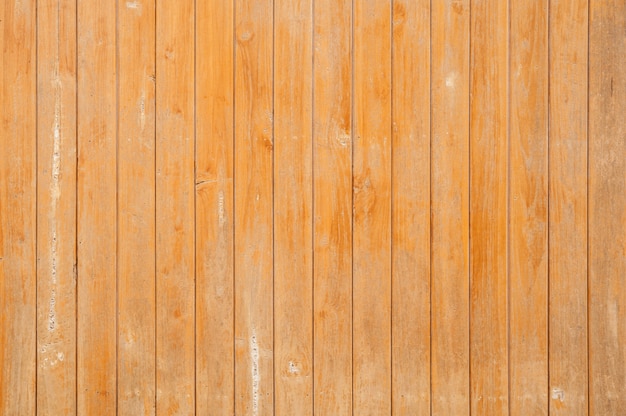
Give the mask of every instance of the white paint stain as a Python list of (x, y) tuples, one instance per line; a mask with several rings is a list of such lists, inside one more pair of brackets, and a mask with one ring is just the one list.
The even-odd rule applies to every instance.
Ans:
[(555, 387), (554, 389), (553, 387), (551, 394), (551, 398), (555, 400), (559, 400), (561, 402), (565, 401), (564, 400), (565, 395), (563, 390)]
[(136, 10), (139, 12), (141, 11), (141, 3), (138, 2), (140, 1), (135, 0), (131, 2), (127, 1), (126, 3), (126, 7), (129, 9)]
[(258, 406), (260, 378), (259, 369), (259, 349), (257, 341), (256, 334), (255, 330), (253, 328), (252, 333), (250, 340), (251, 369), (252, 385), (252, 404), (253, 416), (258, 416)]
[(218, 194), (218, 218), (219, 224), (220, 226), (224, 225), (226, 221), (225, 218), (224, 194), (224, 192), (220, 190)]
[(58, 63), (57, 61), (53, 80), (53, 84), (55, 88), (55, 98), (54, 117), (52, 129), (53, 143), (51, 166), (50, 199), (50, 255), (51, 293), (49, 302), (48, 323), (48, 329), (51, 333), (56, 327), (56, 312), (55, 308), (56, 302), (57, 269), (58, 257), (58, 245), (56, 215), (59, 199), (61, 194), (60, 183), (61, 159), (61, 95), (62, 85), (58, 73)]
[(48, 329), (51, 333), (55, 330), (56, 326), (56, 314), (55, 310), (56, 300), (56, 291), (54, 287), (53, 287), (51, 292), (51, 296), (49, 302), (49, 307), (48, 320), (49, 322)]
[(351, 140), (351, 139), (350, 135), (344, 132), (343, 132), (338, 136), (337, 140), (340, 146), (345, 147), (346, 147), (350, 144)]
[(296, 364), (292, 361), (290, 361), (289, 364), (289, 373), (294, 374), (298, 374), (300, 371)]
[(445, 83), (446, 87), (450, 88), (454, 88), (456, 83), (456, 81), (458, 78), (458, 73), (454, 72), (452, 72), (448, 74), (445, 80)]

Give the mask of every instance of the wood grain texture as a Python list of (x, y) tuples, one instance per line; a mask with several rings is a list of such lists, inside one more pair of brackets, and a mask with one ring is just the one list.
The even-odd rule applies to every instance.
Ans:
[(353, 156), (353, 336), (353, 410), (355, 414), (388, 414), (391, 409), (391, 139), (391, 3), (387, 1), (355, 2), (353, 13), (354, 60), (353, 75), (353, 123), (354, 127)]
[(36, 145), (36, 83), (37, 79), (36, 56), (36, 1), (31, 0), (19, 2), (5, 2), (0, 8), (0, 40), (2, 44), (2, 62), (0, 72), (0, 103), (2, 111), (0, 118), (0, 233), (0, 335), (0, 360), (2, 367), (0, 374), (0, 415), (34, 414), (36, 407), (36, 388), (37, 368), (36, 335), (37, 331), (36, 264), (37, 221), (36, 202), (37, 156)]
[(508, 270), (509, 290), (509, 380), (510, 415), (548, 415), (548, 407), (548, 222), (548, 1), (534, 2), (510, 2), (510, 81), (509, 176), (509, 266)]
[(233, 156), (234, 44), (233, 36), (234, 24), (234, 1), (213, 0), (196, 2), (196, 222), (196, 414), (234, 415), (234, 344), (233, 243), (234, 231)]
[(63, 0), (37, 2), (37, 32), (49, 34), (37, 38), (37, 213), (38, 266), (37, 271), (37, 309), (38, 313), (37, 338), (37, 406), (40, 414), (76, 415), (76, 193), (76, 2)]
[(194, 1), (184, 0), (179, 2), (158, 2), (156, 6), (156, 225), (156, 413), (168, 415), (195, 414), (195, 189), (194, 66)]
[(621, 0), (237, 0), (179, 1), (11, 0), (0, 3), (0, 357), (0, 414), (14, 415), (419, 415), (610, 415), (626, 409), (626, 287), (626, 131), (623, 120), (626, 109), (626, 7)]
[(274, 366), (275, 394), (275, 415), (313, 415), (312, 367), (313, 363), (312, 316), (312, 214), (312, 0), (275, 0), (274, 11), (274, 145), (274, 326), (275, 361)]
[(394, 1), (393, 6), (393, 29), (392, 114), (393, 131), (392, 136), (392, 188), (391, 192), (392, 228), (392, 359), (392, 415), (425, 415), (430, 413), (430, 364), (430, 321), (430, 180), (422, 180), (430, 175), (430, 1)]
[(155, 97), (155, 2), (143, 1), (135, 7), (125, 3), (118, 4), (118, 110), (118, 267), (118, 381), (117, 385), (118, 403), (118, 414), (155, 415), (155, 378), (156, 374), (155, 349), (156, 324), (155, 273), (156, 254), (155, 249)]
[(626, 128), (623, 121), (626, 110), (626, 75), (624, 71), (626, 60), (626, 3), (617, 1), (590, 2), (589, 43), (590, 52), (589, 63), (589, 170), (588, 174), (589, 208), (588, 214), (589, 240), (589, 351), (590, 415), (618, 414), (626, 409)]
[(313, 94), (314, 98), (313, 123), (314, 154), (313, 158), (314, 186), (314, 355), (313, 363), (314, 383), (314, 415), (321, 416), (331, 414), (339, 416), (352, 415), (352, 203), (352, 42), (351, 38), (352, 18), (352, 0), (314, 0)]
[(549, 13), (550, 65), (550, 89), (549, 198), (549, 333), (550, 415), (587, 415), (588, 404), (587, 321), (588, 296), (587, 291), (587, 73), (588, 5), (586, 0), (569, 1), (551, 0)]
[(431, 362), (432, 414), (444, 416), (455, 414), (468, 414), (470, 406), (469, 339), (469, 54), (470, 1), (457, 2), (432, 2), (431, 19), (431, 154), (431, 305), (432, 315)]
[(116, 47), (116, 6), (113, 2), (101, 5), (94, 0), (77, 2), (77, 29), (78, 33), (77, 56), (77, 133), (78, 137), (77, 182), (77, 390), (77, 414), (115, 414), (117, 401), (116, 352), (117, 312), (116, 308), (117, 228), (116, 188), (117, 182), (117, 163), (116, 78), (117, 74)]
[(273, 158), (274, 135), (273, 72), (273, 0), (236, 0), (236, 9), (235, 99), (235, 289), (235, 414), (262, 416), (274, 414), (274, 372), (273, 279)]
[(508, 26), (509, 10), (506, 1), (471, 1), (470, 86), (470, 355), (471, 389), (471, 413), (483, 415), (508, 415), (508, 337), (507, 288), (508, 214), (507, 210), (508, 104)]

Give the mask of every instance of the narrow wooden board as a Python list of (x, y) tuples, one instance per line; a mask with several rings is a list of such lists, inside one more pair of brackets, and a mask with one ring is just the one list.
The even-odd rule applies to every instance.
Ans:
[(155, 1), (146, 0), (118, 2), (118, 146), (118, 325), (118, 410), (119, 414), (155, 415), (155, 336), (156, 326), (155, 282), (155, 90)]
[(274, 364), (275, 396), (275, 415), (313, 415), (312, 298), (312, 175), (312, 0), (275, 0), (274, 13), (274, 117), (274, 318), (275, 360)]
[(587, 151), (587, 75), (588, 5), (587, 0), (566, 1), (562, 0), (551, 0), (549, 13), (550, 65), (549, 166), (549, 373), (550, 415), (587, 415), (588, 366), (587, 361)]
[(391, 409), (391, 176), (391, 13), (391, 2), (386, 0), (371, 2), (354, 2), (353, 38), (354, 46), (353, 91), (354, 123), (353, 160), (353, 340), (353, 414), (389, 414)]
[(235, 105), (235, 325), (235, 382), (236, 414), (259, 416), (268, 416), (274, 414), (274, 403), (273, 270), (273, 44), (273, 0), (236, 0)]
[(2, 310), (0, 317), (0, 361), (2, 365), (0, 372), (0, 414), (7, 415), (36, 414), (36, 368), (37, 364), (36, 337), (37, 332), (36, 263), (36, 216), (36, 179), (37, 175), (36, 146), (36, 0), (25, 0), (20, 2), (4, 2), (0, 7), (0, 44), (2, 48), (0, 99), (0, 196), (0, 303)]
[(229, 416), (234, 414), (234, 375), (233, 232), (234, 199), (233, 188), (233, 164), (234, 36), (234, 1), (213, 0), (196, 2), (196, 231), (196, 413)]
[(470, 306), (470, 342), (471, 414), (490, 416), (508, 414), (507, 252), (508, 248), (507, 223), (507, 214), (508, 98), (508, 5), (506, 1), (471, 1), (470, 84)]
[(544, 415), (548, 413), (548, 190), (548, 0), (534, 2), (510, 2), (510, 57), (509, 80), (510, 84), (509, 173), (509, 393), (510, 416)]
[(177, 2), (158, 2), (156, 8), (156, 225), (156, 414), (193, 414), (195, 410), (195, 197), (194, 74), (194, 0), (182, 0)]
[(37, 134), (38, 138), (37, 159), (37, 232), (38, 260), (37, 309), (38, 313), (37, 338), (38, 365), (37, 376), (37, 412), (41, 414), (76, 415), (76, 206), (76, 2), (65, 0), (47, 0), (38, 2), (37, 19), (37, 32), (46, 35), (37, 37)]
[(392, 236), (392, 371), (392, 415), (425, 415), (430, 413), (430, 234), (430, 181), (423, 179), (430, 176), (430, 0), (400, 0), (393, 2), (393, 26), (392, 113), (392, 156), (393, 160), (391, 184)]
[(430, 154), (431, 160), (431, 308), (432, 312), (431, 367), (432, 415), (469, 415), (470, 404), (469, 343), (469, 62), (470, 0), (454, 2), (432, 2), (431, 19), (431, 150)]
[(116, 297), (116, 263), (117, 223), (116, 200), (117, 164), (116, 105), (116, 8), (114, 3), (101, 4), (95, 0), (77, 2), (77, 75), (77, 123), (78, 145), (77, 202), (78, 206), (77, 223), (77, 345), (77, 414), (116, 414), (116, 330), (117, 324)]
[(626, 130), (624, 123), (626, 108), (626, 5), (623, 1), (590, 2), (589, 110), (589, 189), (589, 305), (590, 415), (622, 414), (626, 408)]
[(313, 360), (314, 388), (314, 414), (318, 416), (330, 415), (345, 416), (352, 415), (352, 129), (351, 121), (352, 109), (352, 65), (351, 54), (352, 0), (314, 0), (313, 94), (314, 98), (313, 120), (314, 218), (314, 356)]

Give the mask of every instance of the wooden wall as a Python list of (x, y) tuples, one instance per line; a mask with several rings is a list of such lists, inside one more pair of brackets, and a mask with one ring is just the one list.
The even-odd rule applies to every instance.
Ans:
[(615, 0), (5, 0), (0, 3), (1, 84), (0, 161), (0, 415), (7, 415), (516, 415), (621, 415), (626, 405), (626, 2)]

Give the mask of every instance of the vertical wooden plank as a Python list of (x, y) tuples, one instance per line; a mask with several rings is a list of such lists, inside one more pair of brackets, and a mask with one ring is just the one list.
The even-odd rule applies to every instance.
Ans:
[(314, 0), (313, 94), (314, 98), (313, 118), (314, 162), (314, 361), (314, 414), (320, 416), (331, 414), (341, 416), (352, 415), (352, 124), (352, 65), (351, 56), (352, 0)]
[[(423, 178), (430, 178), (430, 0), (410, 1), (398, 0), (393, 2), (393, 22), (392, 115), (393, 130), (392, 149), (393, 162), (391, 199), (392, 221), (392, 351), (392, 407), (394, 415), (430, 415), (430, 181)], [(378, 37), (384, 37), (385, 33), (378, 33)]]
[(626, 408), (626, 130), (624, 123), (626, 108), (626, 5), (623, 1), (591, 2), (590, 12), (589, 65), (589, 271), (589, 305), (590, 415), (622, 414)]
[(470, 335), (471, 413), (483, 415), (508, 415), (507, 286), (507, 168), (508, 138), (507, 129), (508, 105), (508, 6), (507, 2), (498, 0), (480, 1), (471, 1), (470, 135)]
[(38, 169), (37, 221), (38, 259), (38, 284), (37, 288), (38, 304), (37, 349), (38, 353), (37, 390), (37, 410), (39, 414), (76, 415), (76, 180), (76, 2), (66, 0), (39, 0), (38, 5), (37, 73), (38, 83), (37, 95)]
[(354, 2), (354, 79), (353, 98), (354, 102), (353, 195), (354, 224), (353, 229), (353, 374), (354, 414), (389, 414), (391, 409), (391, 5), (389, 0), (373, 2)]
[(176, 2), (157, 2), (156, 11), (156, 232), (156, 414), (193, 414), (195, 410), (195, 301), (195, 189), (194, 166), (195, 162), (194, 109), (194, 0), (184, 0)]
[(116, 232), (117, 224), (116, 201), (116, 165), (117, 161), (116, 110), (116, 8), (114, 3), (101, 4), (95, 0), (78, 1), (77, 20), (78, 42), (77, 49), (78, 92), (77, 109), (78, 158), (77, 197), (78, 210), (77, 227), (78, 239), (77, 258), (77, 386), (78, 414), (114, 414), (116, 410), (116, 290)]
[(276, 0), (274, 15), (274, 106), (275, 123), (274, 128), (275, 145), (274, 166), (274, 274), (274, 296), (275, 358), (274, 369), (275, 391), (275, 415), (311, 415), (313, 411), (312, 402), (312, 259), (312, 71), (312, 0)]
[(36, 7), (35, 0), (16, 2), (5, 2), (0, 8), (0, 24), (2, 52), (1, 89), (0, 102), (2, 110), (0, 132), (0, 271), (0, 303), (2, 310), (0, 317), (0, 360), (3, 364), (0, 376), (0, 414), (34, 414), (36, 407), (36, 313), (36, 223)]
[(120, 414), (155, 415), (155, 231), (155, 1), (137, 0), (133, 2), (119, 2), (118, 7), (118, 144), (118, 301), (118, 410)]
[(233, 311), (233, 159), (234, 39), (234, 1), (213, 0), (196, 2), (196, 76), (196, 296), (196, 414), (234, 415), (234, 320)]
[(432, 415), (469, 415), (470, 403), (469, 340), (469, 61), (470, 0), (453, 2), (432, 2), (431, 31), (432, 76), (431, 133), (431, 226), (432, 239), (431, 246), (432, 370)]
[(510, 75), (509, 210), (509, 360), (509, 391), (511, 415), (548, 415), (548, 352), (547, 279), (548, 253), (547, 249), (548, 201), (547, 147), (548, 141), (548, 1), (520, 2), (512, 1), (510, 5)]
[(236, 0), (235, 109), (235, 333), (235, 413), (249, 415), (272, 415), (274, 411), (274, 390), (273, 367), (274, 363), (273, 312), (273, 67), (273, 0)]
[(588, 379), (587, 372), (587, 71), (588, 7), (587, 0), (566, 1), (562, 0), (551, 0), (549, 14), (550, 119), (549, 168), (549, 356), (550, 415), (586, 415)]

